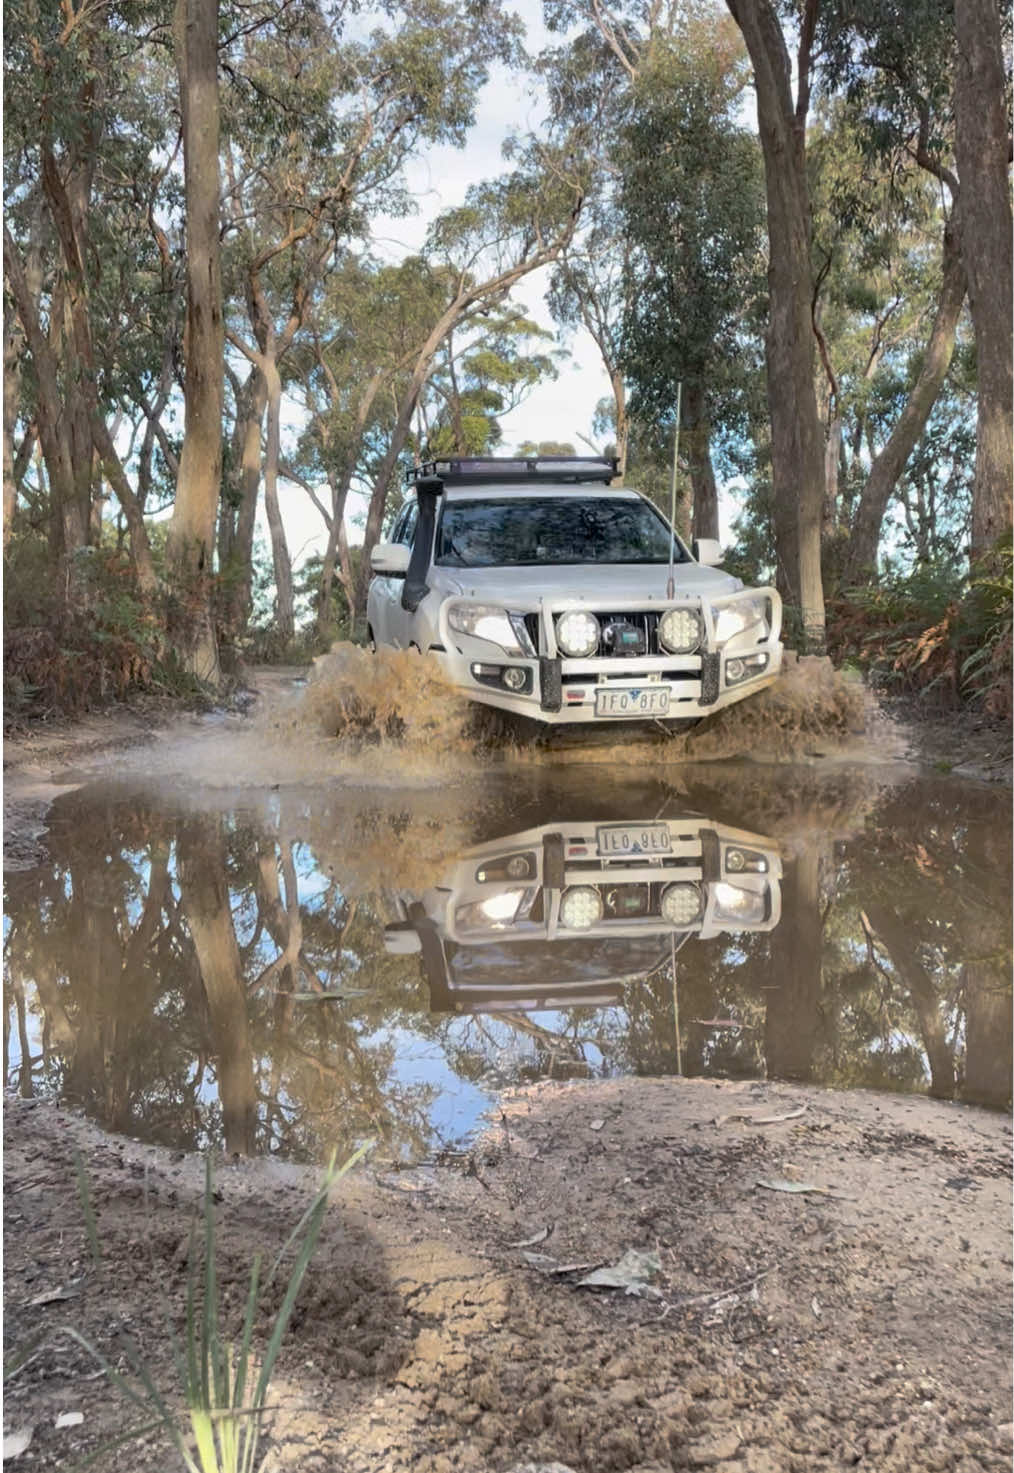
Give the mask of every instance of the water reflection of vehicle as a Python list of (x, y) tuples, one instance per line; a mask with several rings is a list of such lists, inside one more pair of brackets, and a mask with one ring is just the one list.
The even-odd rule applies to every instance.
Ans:
[(417, 897), (401, 897), (402, 920), (385, 928), (385, 943), (389, 953), (421, 953), (434, 1011), (530, 1010), (577, 1005), (605, 1006), (618, 1000), (623, 983), (650, 973), (670, 956), (672, 941), (712, 937), (724, 931), (769, 931), (779, 923), (781, 861), (774, 841), (696, 816), (630, 822), (568, 822), (538, 827), (466, 850), (435, 886)]

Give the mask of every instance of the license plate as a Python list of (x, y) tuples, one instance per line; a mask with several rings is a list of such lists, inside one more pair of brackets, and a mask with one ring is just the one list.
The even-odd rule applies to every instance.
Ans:
[(598, 687), (595, 694), (595, 717), (619, 717), (662, 716), (668, 714), (670, 695), (669, 689), (665, 687), (622, 687), (616, 688)]
[(596, 836), (597, 849), (600, 857), (631, 857), (645, 855), (667, 854), (671, 851), (670, 832), (667, 824), (661, 823), (647, 823), (639, 825), (614, 825), (597, 827)]

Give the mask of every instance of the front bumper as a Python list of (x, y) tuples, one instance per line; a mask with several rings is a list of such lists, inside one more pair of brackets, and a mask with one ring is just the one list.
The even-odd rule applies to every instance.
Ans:
[[(692, 653), (675, 655), (662, 652), (637, 655), (608, 654), (581, 658), (566, 657), (557, 646), (555, 618), (568, 610), (598, 611), (598, 606), (586, 600), (545, 598), (529, 614), (537, 614), (538, 642), (515, 656), (490, 641), (449, 629), (447, 604), (484, 603), (487, 599), (456, 597), (445, 602), (438, 613), (442, 647), (435, 651), (449, 676), (472, 700), (552, 725), (607, 724), (612, 721), (694, 720), (750, 696), (773, 682), (782, 666), (781, 601), (774, 588), (744, 590), (715, 598), (634, 599), (602, 601), (611, 615), (659, 616), (670, 609), (691, 609), (699, 615), (704, 632), (700, 647)], [(736, 603), (759, 598), (767, 601), (766, 633), (761, 638), (755, 625), (718, 645), (715, 635), (715, 613)], [(512, 669), (524, 672), (524, 690), (512, 691), (503, 683), (503, 672)], [(627, 701), (599, 694), (610, 690), (631, 693)], [(602, 714), (607, 703), (612, 714)]]

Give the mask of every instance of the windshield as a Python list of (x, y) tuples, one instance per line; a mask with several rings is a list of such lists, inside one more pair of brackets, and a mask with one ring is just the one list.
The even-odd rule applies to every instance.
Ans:
[[(544, 564), (580, 564), (669, 563), (670, 537), (668, 525), (648, 503), (638, 500), (595, 498), (577, 495), (558, 498), (456, 501), (444, 505), (437, 537), (435, 561), (442, 566), (479, 567)], [(675, 547), (675, 561), (686, 561), (686, 553), (677, 540)]]
[(445, 948), (451, 985), (456, 988), (515, 987), (544, 992), (642, 976), (654, 970), (668, 954), (668, 936), (653, 933), (642, 937), (589, 937), (569, 939), (565, 942), (506, 942), (482, 947), (461, 946), (448, 942)]

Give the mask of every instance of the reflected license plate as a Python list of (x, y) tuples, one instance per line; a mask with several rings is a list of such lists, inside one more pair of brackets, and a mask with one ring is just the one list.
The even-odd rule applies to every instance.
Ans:
[(599, 687), (595, 694), (595, 717), (608, 717), (664, 716), (668, 714), (670, 694), (669, 689), (664, 687), (623, 687), (617, 688)]
[(599, 857), (630, 857), (644, 855), (666, 854), (671, 852), (670, 832), (667, 823), (647, 823), (638, 825), (621, 825), (597, 826), (596, 840)]

